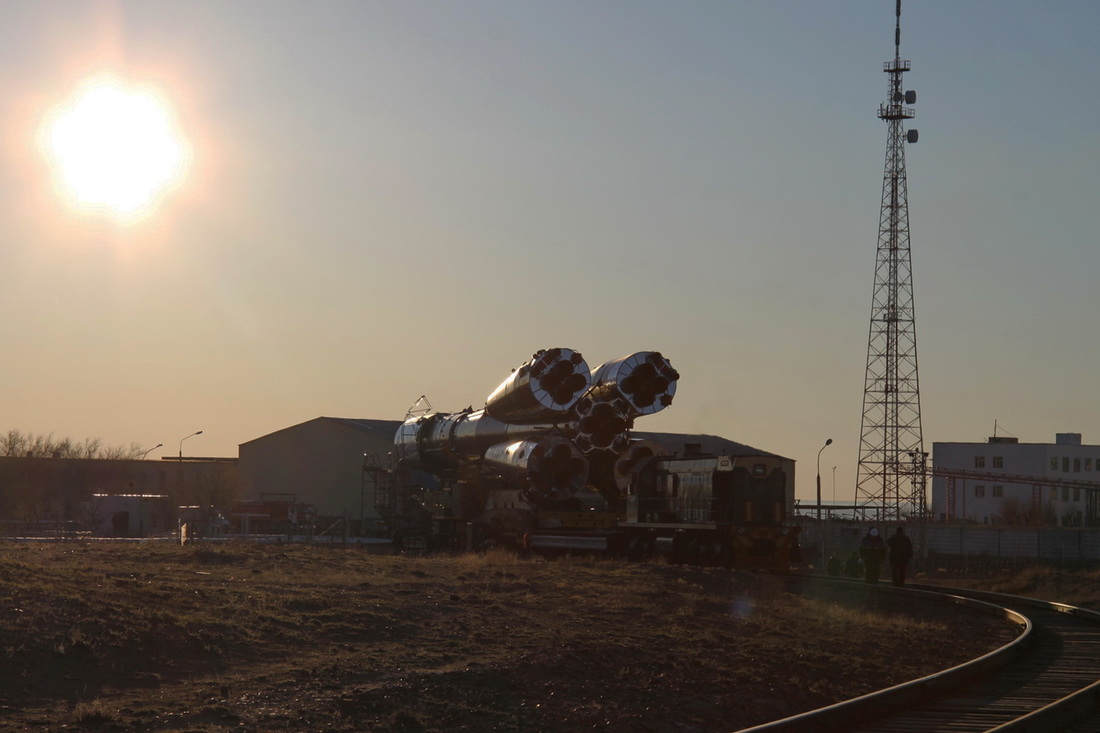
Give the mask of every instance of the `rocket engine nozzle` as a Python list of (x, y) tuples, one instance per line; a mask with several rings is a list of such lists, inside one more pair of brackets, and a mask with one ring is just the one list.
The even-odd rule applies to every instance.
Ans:
[(613, 468), (613, 478), (617, 487), (624, 492), (628, 489), (632, 472), (645, 461), (653, 458), (667, 455), (668, 451), (659, 443), (649, 440), (632, 440), (626, 450), (618, 456)]
[(607, 401), (598, 401), (584, 396), (573, 409), (577, 419), (570, 427), (570, 431), (579, 449), (584, 453), (599, 450), (621, 451), (626, 447), (628, 440), (628, 432), (633, 422), (629, 405), (623, 400), (618, 398)]
[(588, 462), (568, 439), (560, 436), (548, 436), (535, 440), (526, 440), (494, 445), (485, 452), (485, 461), (505, 477), (517, 481), (526, 499), (537, 503), (548, 500), (555, 501), (570, 498), (584, 487), (588, 472)]
[(667, 455), (667, 450), (657, 442), (649, 440), (635, 440), (631, 439), (623, 450), (615, 452), (606, 451), (593, 453), (588, 456), (590, 464), (588, 484), (597, 487), (601, 495), (610, 503), (616, 503), (628, 493), (634, 472), (656, 457)]
[(591, 383), (589, 369), (580, 353), (570, 349), (553, 348), (538, 351), (496, 388), (486, 401), (485, 410), (490, 416), (503, 422), (525, 422), (548, 421), (555, 422), (561, 420), (588, 389)]
[(672, 403), (679, 375), (668, 360), (658, 352), (639, 352), (604, 364), (592, 373), (593, 386), (586, 395), (598, 399), (610, 399), (620, 396), (630, 407), (633, 415), (648, 415), (658, 412)]

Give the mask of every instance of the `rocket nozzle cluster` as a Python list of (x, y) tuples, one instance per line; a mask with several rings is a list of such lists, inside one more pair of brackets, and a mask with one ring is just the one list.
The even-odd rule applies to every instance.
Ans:
[(647, 413), (655, 406), (659, 409), (671, 404), (679, 375), (660, 354), (655, 352), (648, 355), (645, 360), (623, 379), (619, 388), (628, 398), (631, 404), (641, 411)]
[(548, 394), (554, 404), (570, 404), (589, 387), (589, 378), (582, 372), (584, 361), (579, 353), (573, 352), (567, 357), (563, 359), (562, 350), (555, 348), (543, 354), (531, 367), (531, 374), (537, 385), (537, 389)]
[(617, 397), (625, 400), (635, 416), (655, 414), (672, 403), (679, 375), (668, 360), (658, 352), (639, 352), (601, 365), (592, 374), (593, 384), (587, 395), (597, 399), (612, 399)]
[(569, 431), (578, 447), (584, 454), (596, 450), (608, 450), (619, 451), (624, 448), (628, 440), (628, 432), (632, 424), (628, 406), (623, 400), (597, 401), (584, 396), (574, 407), (576, 421), (569, 426)]
[(568, 498), (584, 487), (588, 473), (588, 463), (573, 444), (563, 436), (551, 435), (542, 438), (495, 445), (486, 451), (484, 460), (506, 478), (516, 484), (527, 499), (537, 502), (548, 500), (554, 501)]
[(523, 423), (543, 421), (551, 421), (571, 409), (576, 402), (589, 388), (591, 379), (588, 367), (580, 353), (570, 349), (554, 348), (536, 352), (531, 359), (512, 372), (510, 376), (494, 390), (486, 401), (485, 410), (493, 418), (510, 423)]

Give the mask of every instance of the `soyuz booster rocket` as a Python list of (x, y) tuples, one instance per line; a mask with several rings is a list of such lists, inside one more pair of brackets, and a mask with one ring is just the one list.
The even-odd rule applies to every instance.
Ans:
[(629, 439), (629, 431), (636, 417), (655, 413), (672, 403), (679, 375), (659, 352), (640, 352), (605, 363), (591, 372), (580, 353), (563, 347), (537, 351), (490, 394), (483, 409), (450, 413), (432, 413), (407, 419), (398, 430), (394, 440), (397, 459), (404, 466), (439, 473), (451, 472), (463, 464), (480, 463), (535, 502), (566, 499), (583, 489), (590, 478), (589, 456), (601, 465), (633, 462), (638, 452)]

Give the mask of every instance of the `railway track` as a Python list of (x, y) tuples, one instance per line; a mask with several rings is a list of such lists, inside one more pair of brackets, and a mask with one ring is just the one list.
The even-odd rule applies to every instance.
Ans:
[[(949, 602), (1000, 615), (1021, 631), (1014, 640), (987, 655), (942, 672), (821, 709), (740, 731), (744, 733), (927, 733), (935, 731), (966, 733), (1095, 733), (1100, 732), (1100, 613), (1063, 604), (992, 593), (926, 586), (897, 589), (887, 586), (862, 586), (869, 592), (912, 594), (927, 601)], [(849, 583), (853, 591), (863, 584)]]

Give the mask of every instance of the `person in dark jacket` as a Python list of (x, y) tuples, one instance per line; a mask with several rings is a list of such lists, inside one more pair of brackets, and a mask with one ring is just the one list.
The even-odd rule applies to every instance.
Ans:
[(891, 566), (893, 586), (904, 586), (907, 569), (909, 563), (913, 555), (913, 546), (911, 540), (904, 532), (903, 527), (898, 526), (894, 534), (887, 542), (889, 549), (889, 562)]
[(860, 545), (860, 555), (864, 563), (865, 575), (865, 582), (873, 584), (878, 582), (880, 571), (880, 565), (886, 554), (886, 547), (876, 528), (872, 527), (863, 538)]

